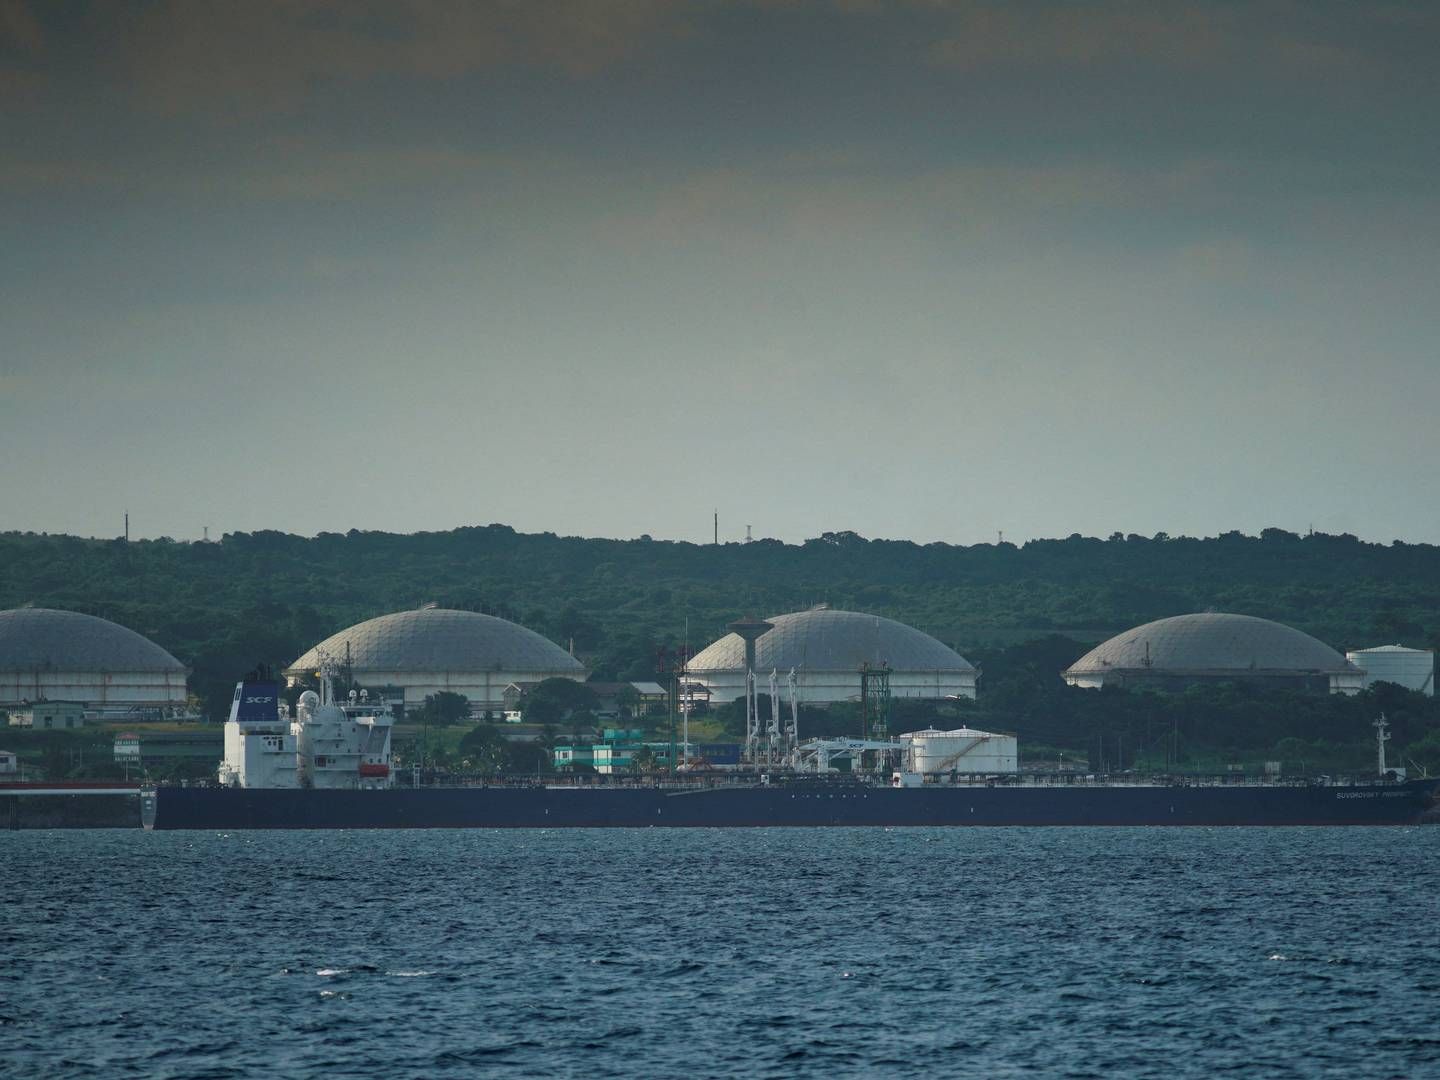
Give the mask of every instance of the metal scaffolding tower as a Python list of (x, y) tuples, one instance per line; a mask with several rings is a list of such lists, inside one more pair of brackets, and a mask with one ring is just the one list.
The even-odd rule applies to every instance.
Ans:
[(755, 664), (756, 651), (755, 640), (773, 628), (773, 624), (747, 615), (746, 619), (729, 624), (727, 628), (741, 637), (745, 647), (745, 680), (746, 738), (742, 758), (749, 764), (768, 763), (770, 746), (768, 738), (764, 754), (761, 748), (761, 733), (762, 723), (757, 707)]
[[(682, 706), (680, 699), (681, 687), (687, 684), (686, 672), (689, 656), (689, 647), (687, 643), (673, 650), (660, 646), (657, 650), (656, 672), (660, 678), (669, 677), (669, 773), (673, 773), (688, 760), (689, 750), (688, 730), (689, 702)], [(683, 716), (684, 730), (683, 741), (677, 745), (676, 714)]]
[(873, 667), (867, 662), (860, 667), (862, 723), (861, 739), (887, 740), (891, 697), (890, 688), (890, 670), (887, 663), (882, 662), (879, 666)]

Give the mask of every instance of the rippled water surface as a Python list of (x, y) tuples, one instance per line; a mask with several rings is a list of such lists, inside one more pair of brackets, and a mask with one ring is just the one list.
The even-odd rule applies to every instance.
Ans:
[(1440, 1075), (1440, 828), (1422, 829), (975, 829), (254, 833), (28, 832), (0, 834), (6, 871), (4, 924), (0, 932), (0, 1070), (14, 1076), (445, 1076), (449, 1075), (694, 1076), (1415, 1076)]

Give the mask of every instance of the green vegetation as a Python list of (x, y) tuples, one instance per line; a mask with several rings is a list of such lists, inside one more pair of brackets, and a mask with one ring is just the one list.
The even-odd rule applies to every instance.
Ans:
[(525, 722), (556, 725), (564, 722), (575, 729), (593, 727), (595, 722), (594, 712), (600, 701), (592, 688), (569, 679), (551, 678), (540, 682), (525, 696), (523, 714)]
[(551, 748), (548, 741), (526, 742), (509, 740), (493, 725), (480, 724), (467, 733), (459, 744), (457, 765), (463, 769), (477, 771), (485, 775), (502, 774), (531, 774), (553, 771)]
[(159, 761), (152, 760), (144, 767), (134, 763), (127, 765), (114, 761), (114, 746), (116, 735), (123, 732), (162, 736), (167, 733), (193, 734), (197, 729), (194, 724), (157, 723), (127, 723), (123, 725), (105, 724), (64, 731), (43, 731), (9, 728), (0, 733), (0, 745), (16, 753), (26, 778), (54, 780), (147, 779), (157, 781), (200, 780), (213, 778), (219, 755), (198, 758), (174, 757)]
[(432, 695), (427, 695), (423, 703), (411, 716), (413, 723), (446, 727), (459, 723), (468, 722), (470, 718), (470, 703), (466, 696), (448, 691), (441, 691)]
[(123, 776), (123, 768), (113, 762), (113, 747), (116, 728), (87, 727), (66, 731), (37, 731), (8, 727), (0, 736), (0, 747), (15, 752), (26, 776), (53, 780), (64, 779), (80, 780)]
[[(1440, 547), (1368, 544), (1348, 535), (1298, 535), (1273, 528), (1254, 538), (1233, 532), (1207, 539), (1135, 535), (960, 546), (875, 540), (837, 531), (792, 546), (769, 540), (719, 546), (530, 535), (494, 525), (411, 535), (351, 531), (306, 538), (271, 531), (227, 534), (221, 543), (97, 540), (16, 532), (0, 534), (0, 609), (29, 604), (78, 610), (108, 617), (157, 641), (192, 668), (191, 685), (212, 719), (223, 719), (236, 677), (261, 662), (281, 667), (330, 633), (365, 618), (430, 602), (500, 615), (574, 648), (599, 680), (653, 679), (656, 646), (705, 645), (738, 615), (779, 613), (823, 602), (898, 618), (951, 644), (985, 669), (979, 703), (940, 707), (896, 701), (893, 730), (959, 720), (1019, 733), (1025, 745), (1060, 748), (1108, 763), (1163, 762), (1178, 751), (1182, 763), (1299, 759), (1314, 767), (1337, 756), (1368, 753), (1369, 722), (1383, 707), (1395, 723), (1394, 752), (1440, 766), (1440, 721), (1430, 700), (1376, 693), (1352, 699), (1318, 699), (1230, 686), (1179, 695), (1073, 691), (1056, 673), (1098, 639), (1151, 618), (1209, 609), (1258, 615), (1290, 624), (1340, 648), (1394, 642), (1426, 648), (1440, 643)], [(804, 734), (859, 730), (843, 707), (801, 715)], [(587, 705), (554, 701), (529, 718), (566, 728), (583, 725)], [(692, 726), (692, 737), (712, 738), (736, 727), (732, 712)], [(434, 721), (427, 738), (456, 734), (442, 752), (458, 755), (463, 724), (441, 729)]]

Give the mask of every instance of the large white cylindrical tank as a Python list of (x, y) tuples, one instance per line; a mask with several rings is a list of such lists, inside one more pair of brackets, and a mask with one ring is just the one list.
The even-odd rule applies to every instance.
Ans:
[(1434, 690), (1434, 655), (1432, 651), (1407, 648), (1396, 644), (1346, 652), (1347, 660), (1365, 671), (1363, 685), (1367, 688), (1380, 681), (1392, 683), (1433, 696)]
[(974, 773), (983, 774), (1014, 773), (1018, 771), (1017, 737), (964, 728), (945, 731), (929, 729), (900, 736), (908, 745), (908, 771), (918, 773)]

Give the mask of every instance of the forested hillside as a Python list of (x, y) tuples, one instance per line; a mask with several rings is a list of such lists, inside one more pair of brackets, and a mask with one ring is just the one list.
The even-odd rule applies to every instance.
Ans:
[(212, 706), (227, 700), (235, 676), (259, 662), (285, 664), (322, 637), (362, 618), (431, 602), (492, 613), (523, 623), (574, 649), (603, 678), (648, 676), (656, 645), (689, 642), (702, 647), (738, 615), (778, 613), (820, 603), (883, 614), (922, 628), (969, 655), (1055, 634), (1088, 643), (1150, 618), (1208, 609), (1252, 614), (1287, 622), (1339, 648), (1395, 642), (1431, 646), (1440, 634), (1440, 547), (1366, 544), (1349, 535), (1297, 535), (1272, 529), (1255, 538), (1232, 533), (1209, 539), (1120, 536), (961, 546), (866, 540), (852, 533), (829, 533), (796, 546), (768, 540), (715, 546), (648, 540), (626, 541), (520, 534), (503, 525), (408, 535), (356, 531), (306, 538), (272, 531), (228, 534), (219, 542), (109, 541), (13, 532), (0, 535), (0, 609), (29, 604), (80, 610), (113, 619), (157, 641), (194, 669), (192, 686)]

